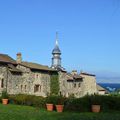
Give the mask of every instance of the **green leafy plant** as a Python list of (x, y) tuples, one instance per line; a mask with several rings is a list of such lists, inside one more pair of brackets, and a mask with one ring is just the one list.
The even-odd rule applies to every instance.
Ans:
[(52, 96), (47, 96), (46, 99), (46, 103), (53, 104), (55, 103), (56, 96), (50, 95)]
[(101, 103), (101, 96), (97, 95), (92, 95), (90, 98), (91, 105), (100, 105)]
[(9, 100), (12, 101), (12, 104), (26, 105), (31, 106), (37, 107), (41, 107), (45, 108), (45, 101), (46, 99), (44, 97), (32, 95), (19, 94), (17, 95), (11, 95), (9, 96)]
[(8, 99), (8, 95), (7, 91), (3, 90), (2, 93), (2, 99)]
[(64, 107), (66, 108), (63, 108), (67, 111), (71, 111), (82, 112), (89, 112), (90, 110), (91, 105), (90, 102), (90, 97), (88, 96), (83, 96), (85, 97), (77, 98), (68, 98), (66, 99)]
[(57, 77), (59, 77), (57, 73), (53, 73), (51, 76), (50, 85), (50, 95), (58, 95), (60, 87), (59, 89), (59, 78)]
[(64, 105), (66, 98), (60, 95), (61, 96), (56, 96), (55, 103), (57, 105)]

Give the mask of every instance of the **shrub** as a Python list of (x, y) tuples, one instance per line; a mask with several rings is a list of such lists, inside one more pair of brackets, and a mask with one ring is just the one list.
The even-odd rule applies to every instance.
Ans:
[(89, 96), (85, 96), (81, 98), (71, 98), (70, 100), (70, 98), (66, 100), (65, 105), (65, 110), (70, 111), (75, 111), (78, 112), (76, 111), (81, 112), (79, 111), (83, 112), (87, 112), (90, 111), (90, 105)]
[(66, 100), (65, 106), (65, 110), (70, 111), (85, 112), (90, 112), (91, 110), (91, 105), (94, 104), (100, 104), (101, 106), (101, 111), (105, 112), (114, 111), (120, 111), (120, 96), (106, 96), (96, 95), (93, 95), (89, 96), (85, 96), (81, 98), (70, 98)]
[(56, 96), (54, 104), (57, 105), (64, 105), (66, 98), (60, 95), (61, 96)]
[(37, 107), (45, 107), (45, 98), (40, 96), (28, 95), (23, 94), (19, 94), (17, 95), (10, 95), (10, 101), (12, 101), (12, 103), (22, 105), (27, 105)]
[(120, 110), (120, 96), (104, 96), (100, 99), (102, 99), (102, 109), (103, 111), (116, 110)]
[(2, 92), (2, 97), (1, 95), (2, 99), (8, 99), (8, 94), (6, 90), (5, 90), (3, 91)]
[(37, 107), (44, 108), (46, 107), (46, 103), (53, 103), (55, 105), (59, 103), (60, 104), (64, 104), (64, 109), (67, 111), (85, 112), (90, 112), (91, 110), (91, 105), (94, 103), (98, 104), (98, 102), (101, 106), (101, 111), (105, 112), (114, 111), (120, 111), (120, 96), (116, 96), (110, 95), (106, 96), (94, 95), (88, 96), (88, 95), (81, 98), (73, 98), (75, 97), (66, 98), (62, 96), (49, 96), (45, 98), (43, 97), (31, 95), (26, 95), (20, 94), (18, 95), (10, 95), (9, 97), (10, 103), (12, 103), (22, 105), (27, 105)]
[(88, 98), (90, 98), (90, 101), (91, 105), (101, 105), (101, 100), (102, 100), (100, 95), (92, 95)]
[(65, 97), (56, 95), (53, 95), (51, 96), (46, 97), (46, 103), (51, 103), (55, 105), (59, 105), (57, 104), (61, 105), (62, 104), (63, 106), (66, 99)]
[(56, 96), (52, 95), (47, 97), (46, 98), (46, 103), (55, 104)]
[(33, 106), (43, 108), (45, 108), (45, 98), (40, 96), (34, 96), (32, 100)]

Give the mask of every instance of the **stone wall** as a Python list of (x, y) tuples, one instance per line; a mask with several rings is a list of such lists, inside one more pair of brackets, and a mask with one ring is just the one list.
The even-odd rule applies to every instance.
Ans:
[(74, 81), (70, 80), (68, 82), (68, 78), (67, 73), (63, 72), (59, 72), (59, 79), (60, 87), (60, 91), (62, 94), (63, 95), (67, 97), (73, 95), (76, 97), (81, 97), (87, 94), (92, 94), (97, 93), (96, 83), (96, 79), (95, 76), (79, 75), (84, 78), (81, 80), (83, 81), (76, 81), (78, 80)]
[(83, 87), (83, 96), (87, 94), (92, 94), (97, 93), (96, 80), (95, 76), (84, 75), (80, 74), (82, 75), (79, 75), (83, 77), (83, 85), (82, 83)]
[(10, 72), (9, 70), (9, 74), (7, 84), (7, 92), (10, 94), (17, 94), (21, 93), (20, 88), (19, 86), (22, 81), (21, 77), (22, 79), (21, 73), (14, 72)]
[(67, 73), (63, 72), (59, 72), (59, 77), (60, 91), (62, 95), (67, 97), (73, 95), (76, 97), (80, 97), (83, 96), (83, 87), (82, 83), (83, 85), (82, 81), (68, 81), (68, 78)]
[[(46, 71), (35, 70), (33, 71), (30, 69), (26, 67), (19, 65), (16, 67), (21, 70), (22, 72), (23, 70), (22, 81), (21, 86), (23, 86), (23, 90), (20, 92), (30, 94), (32, 95), (45, 96), (43, 97), (47, 96), (48, 93), (50, 93), (50, 74)], [(26, 91), (25, 89), (26, 86)]]
[[(44, 71), (45, 72), (41, 71), (30, 71), (32, 70), (28, 68), (23, 66), (18, 65), (17, 68), (22, 71), (22, 73), (18, 72), (11, 72), (6, 65), (0, 65), (0, 93), (4, 90), (2, 89), (8, 90), (6, 91), (10, 94), (30, 94), (32, 95), (45, 96), (43, 97), (48, 96), (46, 95), (50, 93), (50, 75), (49, 73)], [(1, 87), (2, 85), (3, 84), (3, 87)], [(2, 82), (3, 79), (3, 83)]]
[(7, 68), (8, 67), (4, 65), (0, 65), (0, 93), (4, 90), (2, 89), (6, 89), (7, 85), (6, 87), (7, 83), (6, 85), (7, 79), (7, 75), (8, 77), (7, 72), (8, 74)]
[[(22, 73), (18, 72), (11, 72), (6, 65), (0, 65), (0, 93), (1, 93), (3, 89), (6, 89), (9, 94), (28, 94), (33, 95), (42, 96), (46, 97), (50, 92), (50, 76), (49, 72), (45, 71), (37, 70), (31, 70), (31, 69), (21, 65), (18, 65), (17, 68), (22, 71)], [(75, 97), (81, 97), (87, 94), (93, 94), (97, 92), (96, 84), (96, 80), (95, 76), (83, 75), (82, 74), (79, 76), (83, 77), (82, 81), (69, 80), (68, 76), (66, 72), (61, 72), (60, 70), (59, 74), (59, 78), (60, 92), (62, 95), (67, 97), (74, 94)]]

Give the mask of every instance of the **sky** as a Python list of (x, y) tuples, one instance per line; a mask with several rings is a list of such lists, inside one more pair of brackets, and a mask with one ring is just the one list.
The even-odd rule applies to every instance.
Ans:
[(51, 52), (55, 45), (55, 37), (56, 31), (58, 32), (59, 44), (62, 53), (61, 58), (62, 56), (62, 66), (68, 71), (75, 70), (93, 73), (96, 74), (97, 78), (99, 79), (98, 82), (120, 82), (120, 0), (1, 0), (0, 3), (0, 53), (7, 54), (16, 60), (16, 53), (21, 52), (23, 60), (26, 61), (36, 62), (45, 65), (51, 66), (51, 60), (52, 56)]

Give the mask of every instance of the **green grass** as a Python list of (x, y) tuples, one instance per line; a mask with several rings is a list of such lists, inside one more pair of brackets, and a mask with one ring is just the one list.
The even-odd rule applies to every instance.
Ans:
[(12, 104), (6, 105), (4, 105), (0, 104), (0, 120), (120, 120), (120, 112), (101, 113), (77, 113), (69, 112), (57, 113), (56, 111), (52, 112), (48, 112), (44, 109), (37, 109), (33, 107), (27, 106), (11, 105)]

